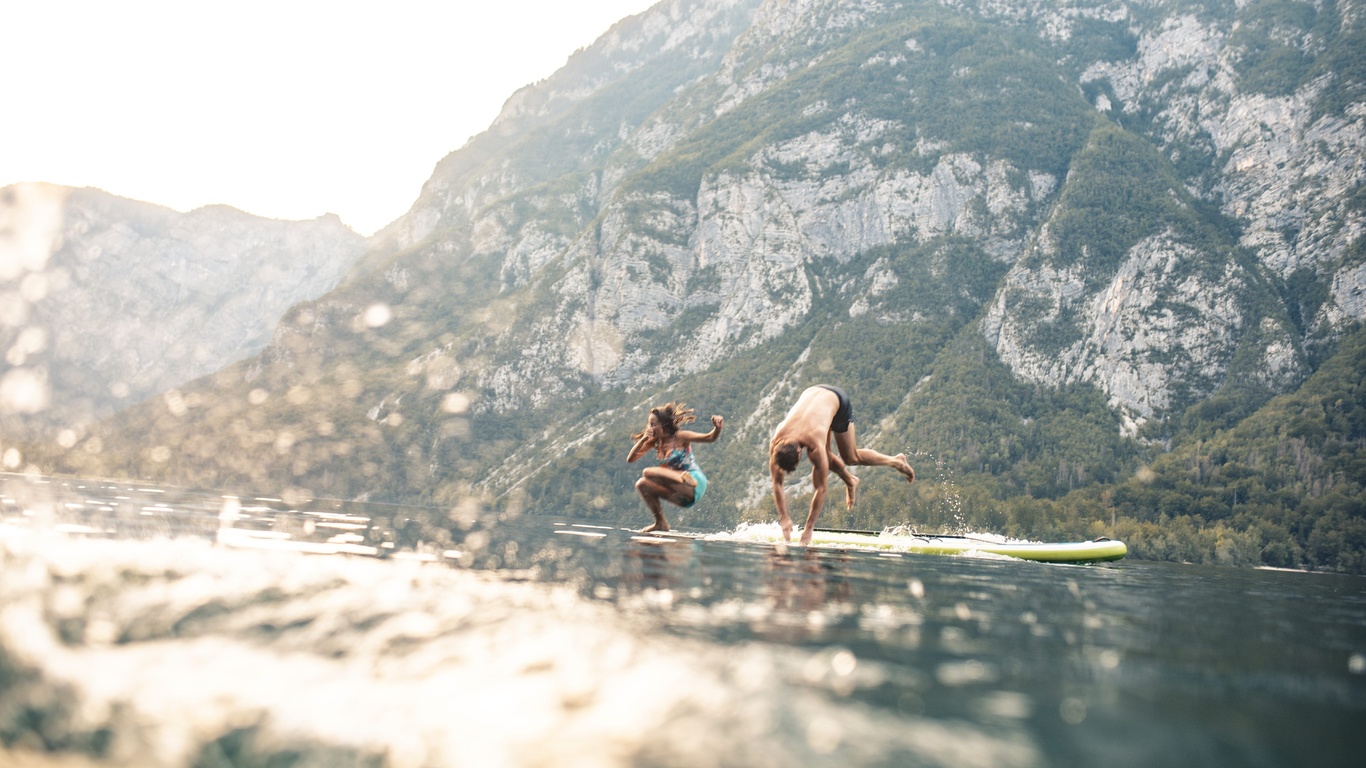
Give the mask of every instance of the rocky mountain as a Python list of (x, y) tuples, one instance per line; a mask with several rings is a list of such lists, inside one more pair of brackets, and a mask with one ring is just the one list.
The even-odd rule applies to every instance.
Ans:
[[(191, 483), (293, 488), (296, 494), (362, 495), (634, 520), (641, 516), (624, 442), (650, 402), (677, 398), (728, 416), (729, 431), (702, 459), (715, 489), (681, 520), (702, 526), (771, 515), (764, 464), (766, 436), (801, 387), (827, 380), (853, 393), (861, 440), (885, 450), (916, 450), (923, 482), (911, 488), (869, 471), (859, 508), (827, 512), (845, 524), (975, 524), (1031, 537), (1113, 531), (1124, 522), (1102, 495), (1067, 506), (1082, 493), (1150, 477), (1157, 457), (1236, 425), (1297, 388), (1336, 353), (1366, 315), (1362, 185), (1366, 111), (1366, 12), (1358, 0), (1231, 0), (669, 0), (620, 23), (550, 78), (516, 93), (488, 131), (440, 162), (410, 211), (376, 237), (377, 245), (335, 292), (293, 308), (262, 355), (106, 427), (99, 451), (76, 451), (64, 461)], [(1200, 529), (1276, 540), (1300, 563), (1311, 517), (1257, 527), (1252, 519), (1176, 506), (1123, 512), (1133, 524), (1177, 517)], [(1341, 471), (1337, 487), (1362, 487), (1360, 470)], [(1288, 496), (1276, 508), (1310, 515)]]
[(65, 429), (67, 442), (83, 425), (259, 352), (270, 339), (274, 327), (288, 307), (333, 289), (360, 256), (366, 242), (331, 215), (307, 222), (268, 221), (225, 206), (209, 206), (185, 214), (91, 189), (76, 189), (44, 184), (21, 184), (0, 189), (0, 282), (4, 287), (0, 347), (8, 351), (0, 367), (0, 422), (8, 434), (54, 436)]

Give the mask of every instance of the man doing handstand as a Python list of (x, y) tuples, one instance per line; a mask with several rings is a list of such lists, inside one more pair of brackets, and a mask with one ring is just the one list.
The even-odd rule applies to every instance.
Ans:
[[(828, 474), (833, 471), (846, 485), (846, 503), (851, 509), (855, 502), (858, 480), (847, 468), (856, 465), (879, 465), (892, 467), (905, 476), (908, 482), (915, 480), (915, 474), (903, 453), (891, 457), (870, 449), (857, 447), (849, 398), (843, 390), (835, 386), (817, 385), (805, 390), (778, 426), (771, 440), (769, 462), (774, 497), (784, 538), (790, 541), (792, 522), (787, 510), (783, 487), (786, 475), (796, 470), (804, 448), (813, 466), (812, 479), (814, 494), (800, 541), (803, 546), (809, 544), (826, 492)], [(832, 434), (838, 450), (838, 456), (828, 448)]]

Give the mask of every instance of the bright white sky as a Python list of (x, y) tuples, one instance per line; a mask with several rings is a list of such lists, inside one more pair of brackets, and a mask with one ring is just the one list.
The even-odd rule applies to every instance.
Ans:
[(487, 128), (514, 90), (547, 77), (622, 18), (644, 11), (658, 0), (65, 0), (0, 0), (0, 186), (28, 180), (94, 188), (184, 211), (219, 202), (271, 219), (311, 219), (331, 211), (359, 233), (370, 234), (408, 210), (438, 160)]

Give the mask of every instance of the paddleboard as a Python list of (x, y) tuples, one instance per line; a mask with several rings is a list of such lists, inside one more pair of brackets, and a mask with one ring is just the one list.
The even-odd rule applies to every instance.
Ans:
[[(975, 553), (985, 553), (1041, 562), (1082, 563), (1114, 561), (1124, 558), (1128, 550), (1124, 542), (1107, 539), (1079, 542), (1053, 543), (998, 541), (984, 537), (941, 534), (919, 534), (818, 528), (814, 531), (810, 546), (826, 548), (852, 547), (921, 554), (957, 555)], [(770, 536), (774, 542), (781, 541), (781, 535)], [(794, 539), (800, 532), (793, 530)]]
[[(1041, 562), (1068, 563), (1087, 563), (1117, 561), (1127, 556), (1127, 546), (1120, 541), (1103, 538), (1090, 541), (1054, 543), (1011, 541), (981, 535), (925, 534), (896, 529), (883, 531), (816, 528), (809, 546), (829, 549), (852, 548), (916, 554), (956, 555), (987, 554)], [(758, 524), (742, 523), (735, 531), (712, 533), (692, 531), (659, 531), (638, 534), (634, 529), (617, 528), (639, 541), (707, 540), (795, 545), (799, 530), (793, 530), (794, 541), (785, 542), (776, 523)], [(556, 533), (602, 538), (612, 531), (612, 527), (575, 524), (571, 526), (556, 523)]]

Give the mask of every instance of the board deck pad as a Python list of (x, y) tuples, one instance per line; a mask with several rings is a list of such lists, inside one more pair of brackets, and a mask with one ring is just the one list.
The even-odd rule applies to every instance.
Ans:
[[(816, 528), (809, 546), (817, 548), (848, 548), (919, 554), (954, 555), (993, 555), (1041, 562), (1084, 563), (1116, 561), (1126, 557), (1127, 547), (1123, 542), (1104, 538), (1090, 541), (1049, 543), (1011, 540), (990, 535), (932, 534), (898, 530), (878, 531)], [(762, 524), (742, 524), (734, 531), (711, 534), (673, 531), (643, 534), (649, 536), (795, 545), (800, 531), (793, 530), (794, 541), (785, 542), (776, 523)]]

